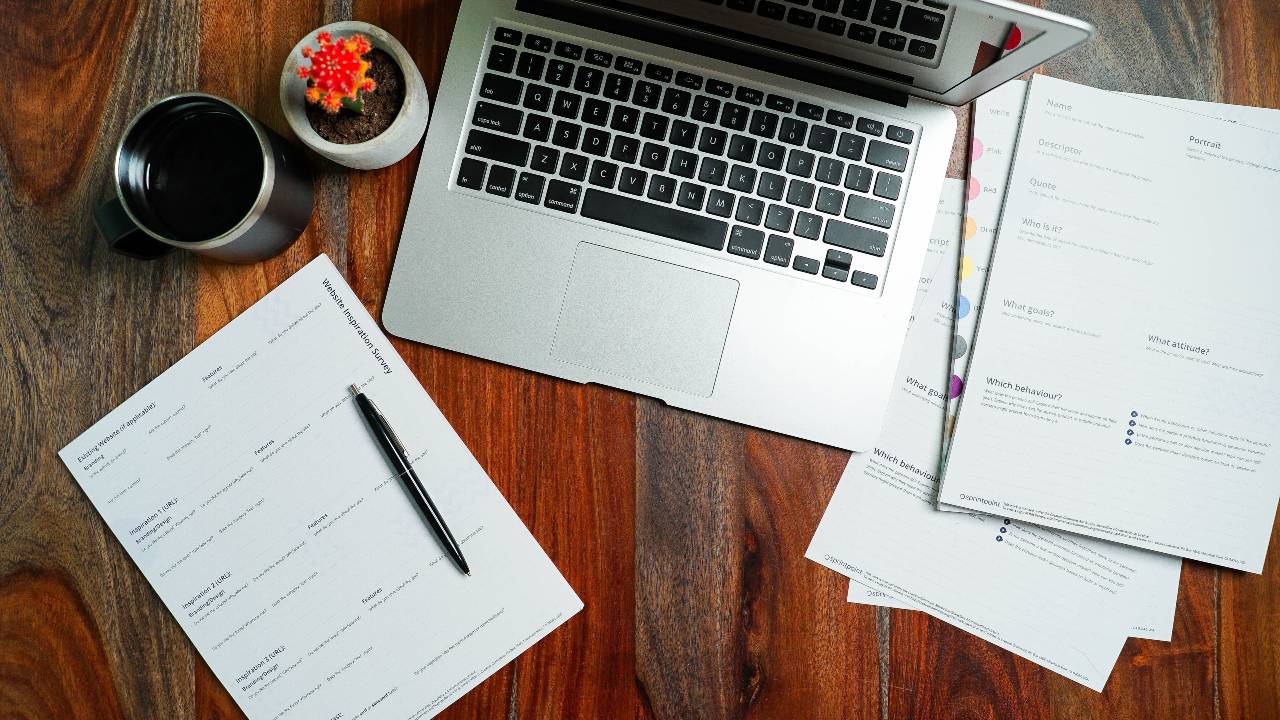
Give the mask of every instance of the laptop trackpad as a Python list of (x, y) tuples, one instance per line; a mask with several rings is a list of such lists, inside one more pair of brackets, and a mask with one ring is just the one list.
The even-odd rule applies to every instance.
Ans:
[(558, 360), (703, 397), (712, 395), (738, 289), (736, 280), (586, 243), (578, 244), (551, 351)]

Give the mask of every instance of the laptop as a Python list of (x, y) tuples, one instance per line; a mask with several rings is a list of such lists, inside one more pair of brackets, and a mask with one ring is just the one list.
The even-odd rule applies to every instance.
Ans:
[(892, 384), (957, 127), (952, 109), (1091, 37), (1085, 22), (1003, 0), (462, 0), (390, 282), (381, 321), (396, 336), (566, 379), (621, 388), (658, 399), (669, 405), (849, 450), (867, 450), (875, 443)]

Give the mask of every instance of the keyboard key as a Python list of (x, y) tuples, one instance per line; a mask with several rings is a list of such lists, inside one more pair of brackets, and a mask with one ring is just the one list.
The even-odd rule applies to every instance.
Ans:
[(942, 33), (946, 15), (912, 6), (908, 6), (903, 13), (900, 28), (904, 32), (934, 40), (940, 39)]
[(603, 95), (608, 98), (617, 101), (624, 102), (630, 97), (633, 84), (632, 78), (614, 73), (610, 73), (606, 79), (603, 90)]
[(775, 20), (783, 20), (785, 13), (785, 7), (778, 3), (767, 0), (761, 0), (757, 9), (757, 12), (760, 16)]
[(869, 13), (871, 4), (871, 0), (844, 0), (841, 10), (841, 14), (847, 17), (859, 20), (867, 20)]
[(760, 258), (765, 236), (761, 230), (735, 225), (730, 232), (727, 251), (731, 254), (755, 260)]
[(833, 13), (838, 12), (840, 5), (840, 0), (813, 0), (813, 5), (814, 9), (824, 12)]
[(610, 156), (614, 160), (624, 163), (635, 163), (638, 155), (640, 143), (636, 138), (619, 135), (614, 138)]
[(819, 271), (820, 267), (819, 261), (815, 259), (801, 256), (796, 256), (793, 260), (792, 265), (793, 269), (797, 270), (804, 273), (816, 275)]
[(794, 247), (794, 242), (791, 238), (780, 235), (770, 235), (764, 253), (764, 258), (765, 262), (775, 265), (785, 267), (789, 265)]
[(727, 98), (731, 97), (733, 86), (729, 83), (723, 81), (711, 79), (707, 81), (706, 86), (707, 92), (722, 97)]
[(808, 208), (812, 205), (816, 189), (813, 184), (800, 180), (793, 179), (789, 182), (787, 191), (786, 202), (789, 204), (797, 207)]
[(582, 209), (582, 216), (661, 236), (715, 250), (723, 250), (729, 226), (723, 221), (667, 207), (658, 206), (624, 196), (588, 188)]
[(876, 288), (878, 277), (873, 274), (861, 271), (853, 271), (851, 279), (852, 284), (861, 287), (872, 290)]
[(786, 184), (786, 180), (783, 176), (772, 173), (765, 172), (760, 174), (759, 180), (756, 189), (756, 194), (772, 200), (780, 200), (783, 196)]
[(700, 95), (693, 100), (690, 114), (690, 118), (697, 121), (707, 123), (714, 123), (719, 113), (720, 104), (720, 100), (704, 95)]
[(600, 90), (603, 84), (605, 76), (604, 72), (597, 68), (584, 65), (579, 67), (575, 76), (574, 89), (580, 92), (596, 95)]
[(555, 96), (552, 111), (554, 115), (570, 119), (576, 119), (582, 102), (582, 96), (568, 91), (558, 91)]
[(793, 118), (786, 118), (782, 122), (778, 137), (779, 140), (793, 145), (803, 145), (808, 129), (808, 124), (801, 120)]
[(640, 136), (650, 139), (662, 141), (666, 139), (669, 121), (666, 117), (655, 113), (650, 113), (646, 112), (643, 117), (640, 130)]
[(837, 280), (843, 282), (848, 279), (848, 274), (852, 261), (852, 256), (847, 253), (837, 250), (828, 250), (826, 256), (823, 269), (823, 276), (829, 279)]
[(497, 105), (479, 100), (475, 107), (472, 123), (477, 126), (511, 134), (515, 134), (519, 132), (523, 115), (521, 111), (511, 107)]
[(645, 77), (654, 80), (665, 83), (671, 81), (674, 72), (672, 68), (651, 63), (646, 68), (645, 73)]
[(834, 150), (837, 134), (835, 129), (826, 126), (816, 125), (811, 129), (807, 145), (809, 148), (821, 153), (829, 153)]
[(641, 156), (640, 164), (644, 167), (655, 170), (662, 170), (666, 169), (667, 159), (670, 151), (667, 147), (653, 143), (645, 142)]
[(579, 185), (572, 184), (553, 178), (549, 183), (544, 206), (569, 213), (573, 213), (577, 211), (581, 195), (581, 189)]
[(796, 108), (796, 113), (802, 117), (814, 120), (822, 121), (824, 114), (824, 110), (821, 106), (801, 101)]
[(559, 174), (564, 177), (571, 179), (580, 181), (585, 180), (588, 170), (588, 159), (584, 156), (571, 153), (565, 153), (562, 160)]
[(914, 133), (912, 130), (893, 125), (889, 125), (885, 134), (886, 139), (905, 144), (910, 144), (914, 138)]
[(530, 150), (530, 143), (521, 140), (474, 129), (469, 131), (465, 153), (493, 161), (522, 167), (526, 164)]
[(757, 173), (755, 169), (741, 165), (734, 165), (730, 174), (729, 183), (729, 187), (740, 192), (751, 192), (754, 190)]
[(862, 133), (865, 133), (870, 135), (879, 136), (883, 133), (884, 125), (882, 122), (868, 118), (860, 117), (857, 122), (857, 130)]
[(739, 131), (744, 130), (747, 126), (749, 115), (749, 109), (745, 106), (734, 103), (725, 103), (721, 113), (720, 121), (720, 125), (730, 129)]
[(896, 0), (876, 0), (870, 19), (872, 23), (883, 27), (892, 28), (896, 26), (902, 9), (902, 4)]
[(908, 54), (925, 59), (931, 59), (936, 55), (937, 47), (935, 44), (923, 40), (912, 38), (909, 42), (907, 48)]
[(618, 190), (629, 194), (638, 196), (643, 194), (647, 179), (647, 174), (643, 171), (634, 168), (624, 167), (620, 174), (618, 184)]
[(612, 188), (618, 173), (618, 166), (612, 163), (601, 160), (597, 160), (592, 163), (589, 178), (590, 183), (594, 185), (606, 188)]
[(707, 127), (703, 127), (699, 137), (698, 148), (701, 152), (718, 156), (723, 154), (725, 149), (728, 137), (726, 132), (717, 128)]
[(892, 226), (894, 214), (894, 206), (890, 204), (859, 195), (849, 195), (845, 211), (845, 217), (885, 228)]
[(692, 148), (696, 144), (698, 131), (697, 125), (683, 120), (674, 120), (671, 125), (671, 130), (668, 137), (668, 141), (677, 146), (688, 148)]
[(751, 105), (761, 105), (764, 101), (764, 93), (760, 90), (743, 86), (739, 86), (735, 94), (735, 99), (741, 102), (747, 103)]
[(874, 186), (873, 194), (877, 196), (891, 200), (897, 200), (901, 191), (902, 181), (902, 177), (896, 174), (881, 171), (877, 175)]
[(787, 22), (791, 24), (806, 28), (813, 28), (816, 22), (817, 16), (814, 12), (805, 10), (798, 8), (790, 8), (787, 17)]
[(877, 32), (874, 28), (868, 26), (855, 23), (851, 23), (848, 32), (848, 37), (856, 41), (869, 44), (874, 42)]
[(639, 111), (634, 108), (623, 105), (614, 106), (612, 117), (610, 121), (610, 128), (616, 131), (635, 134), (639, 120)]
[(671, 155), (670, 163), (668, 168), (671, 173), (684, 178), (693, 178), (697, 170), (698, 157), (696, 154), (682, 150), (674, 150)]
[(817, 27), (819, 31), (838, 36), (843, 36), (847, 26), (847, 22), (843, 20), (829, 16), (824, 15), (819, 17)]
[(656, 109), (660, 101), (660, 94), (661, 88), (659, 85), (645, 81), (636, 81), (635, 88), (632, 98), (632, 103), (650, 109)]
[(484, 178), (487, 167), (486, 163), (473, 158), (463, 158), (460, 163), (458, 176), (456, 181), (458, 186), (474, 190), (481, 190), (484, 186)]
[(530, 163), (530, 168), (537, 171), (550, 174), (555, 172), (559, 158), (559, 151), (553, 148), (542, 146), (538, 146), (533, 151), (532, 159)]
[(794, 107), (794, 100), (786, 97), (774, 94), (768, 94), (765, 105), (770, 109), (783, 113), (790, 113)]
[(703, 85), (703, 77), (686, 71), (678, 71), (675, 77), (675, 84), (692, 90), (701, 90)]
[(844, 184), (846, 188), (860, 192), (866, 192), (870, 189), (872, 181), (873, 171), (865, 166), (855, 165), (850, 164), (847, 170)]
[(783, 166), (785, 155), (785, 148), (774, 143), (762, 142), (756, 162), (760, 165), (767, 168), (775, 170), (780, 170)]
[(787, 173), (807, 178), (811, 176), (814, 170), (815, 164), (815, 156), (810, 152), (794, 149), (789, 152), (787, 163)]
[(558, 121), (554, 127), (552, 142), (556, 145), (568, 149), (576, 149), (581, 133), (581, 126), (567, 121)]
[(814, 178), (820, 182), (831, 185), (840, 185), (844, 176), (844, 171), (845, 165), (842, 161), (827, 157), (821, 157), (818, 161), (814, 176)]
[(659, 175), (655, 175), (651, 177), (648, 193), (648, 198), (656, 200), (666, 203), (670, 203), (674, 198), (677, 185), (677, 181), (672, 178)]
[(480, 89), (479, 96), (485, 99), (511, 104), (517, 104), (520, 100), (523, 83), (519, 80), (490, 73), (485, 73)]
[(496, 27), (494, 37), (495, 41), (507, 44), (519, 45), (523, 34), (519, 31), (502, 27)]
[(574, 70), (574, 66), (567, 62), (554, 59), (548, 62), (546, 73), (543, 79), (548, 83), (561, 87), (569, 87), (572, 82)]
[(686, 208), (696, 210), (702, 210), (706, 192), (706, 187), (689, 182), (682, 182), (680, 187), (677, 199), (677, 205)]
[(739, 198), (735, 219), (740, 222), (756, 225), (760, 224), (764, 211), (764, 202), (758, 199), (744, 196)]
[(614, 67), (619, 71), (633, 75), (637, 75), (641, 72), (643, 65), (642, 61), (622, 56), (618, 56), (615, 61)]
[(528, 109), (540, 112), (548, 112), (552, 99), (553, 92), (551, 88), (545, 86), (533, 84), (529, 84), (524, 95), (523, 106)]
[(521, 172), (515, 193), (515, 198), (520, 201), (533, 204), (537, 204), (541, 199), (543, 188), (544, 188), (545, 180), (542, 176), (534, 173)]
[(804, 238), (816, 240), (820, 235), (823, 221), (821, 217), (807, 212), (798, 212), (793, 233)]
[(613, 58), (611, 54), (606, 52), (594, 49), (587, 49), (585, 56), (585, 61), (590, 64), (605, 68), (611, 67)]
[(863, 154), (866, 140), (863, 136), (850, 133), (841, 133), (839, 145), (836, 152), (840, 156), (852, 160), (860, 160)]
[(583, 135), (581, 147), (582, 152), (601, 157), (607, 154), (611, 139), (611, 135), (606, 131), (595, 128), (588, 128)]
[(487, 62), (487, 68), (498, 72), (509, 73), (513, 70), (518, 52), (509, 47), (499, 45), (495, 45), (491, 47)]
[(486, 184), (486, 192), (504, 197), (509, 197), (512, 193), (516, 177), (516, 172), (512, 168), (499, 165), (496, 165), (491, 168)]
[(516, 74), (524, 78), (532, 80), (540, 80), (546, 61), (545, 56), (530, 52), (521, 52), (516, 69)]
[(794, 216), (794, 210), (788, 207), (781, 205), (771, 204), (766, 214), (765, 226), (769, 229), (781, 232), (790, 232), (792, 223)]
[(728, 157), (734, 160), (745, 162), (751, 162), (754, 158), (756, 144), (755, 140), (744, 136), (735, 134), (731, 138), (728, 148)]
[(610, 104), (595, 98), (587, 98), (583, 105), (582, 121), (586, 123), (599, 126), (603, 126), (607, 124), (610, 108)]
[(854, 117), (852, 114), (832, 109), (827, 112), (826, 119), (827, 123), (848, 129), (853, 127), (854, 123)]
[(867, 148), (866, 161), (871, 164), (898, 172), (905, 172), (909, 149), (873, 139)]
[(883, 232), (833, 219), (828, 222), (824, 242), (833, 245), (846, 249), (878, 257), (883, 257), (887, 246), (888, 236)]
[(702, 182), (712, 185), (718, 186), (724, 184), (728, 171), (728, 165), (725, 161), (712, 158), (703, 158), (700, 165), (698, 179)]
[(845, 194), (837, 189), (824, 187), (818, 191), (817, 200), (815, 208), (821, 212), (832, 215), (841, 215), (844, 206)]
[(763, 110), (757, 110), (752, 113), (749, 129), (750, 133), (759, 137), (770, 139), (774, 137), (778, 126), (779, 118), (777, 114)]
[(663, 98), (662, 109), (665, 113), (682, 117), (687, 114), (693, 96), (687, 91), (673, 87), (666, 88)]
[(840, 282), (845, 282), (848, 278), (849, 269), (843, 269), (827, 263), (822, 270), (822, 277)]
[(552, 49), (552, 43), (551, 39), (540, 35), (531, 34), (525, 37), (524, 47), (539, 52), (550, 52)]
[(523, 134), (524, 137), (537, 142), (545, 142), (549, 139), (552, 128), (552, 119), (546, 116), (530, 113), (527, 117), (525, 122)]
[(879, 46), (890, 50), (901, 51), (905, 49), (906, 45), (906, 37), (895, 33), (885, 31), (880, 33), (878, 43)]
[(583, 51), (582, 47), (578, 45), (564, 41), (556, 42), (555, 49), (555, 55), (572, 60), (577, 60), (581, 59)]
[(706, 211), (711, 214), (722, 217), (730, 217), (733, 211), (735, 200), (735, 196), (731, 193), (720, 190), (712, 190), (709, 195), (706, 207)]

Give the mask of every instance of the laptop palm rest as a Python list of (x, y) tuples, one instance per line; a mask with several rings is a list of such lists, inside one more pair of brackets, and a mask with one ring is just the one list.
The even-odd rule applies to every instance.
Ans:
[(606, 374), (592, 379), (611, 385), (610, 376), (638, 381), (701, 397), (712, 395), (738, 291), (737, 280), (587, 243), (578, 243), (551, 349), (553, 358)]

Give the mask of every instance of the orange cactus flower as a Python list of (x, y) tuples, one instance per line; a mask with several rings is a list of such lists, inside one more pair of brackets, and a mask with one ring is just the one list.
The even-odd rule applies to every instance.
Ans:
[(360, 113), (363, 103), (359, 93), (375, 91), (376, 83), (366, 75), (371, 64), (362, 57), (373, 49), (368, 39), (360, 35), (354, 35), (334, 41), (328, 32), (321, 32), (315, 36), (320, 48), (303, 47), (302, 56), (310, 60), (310, 65), (299, 68), (299, 76), (307, 80), (308, 86), (305, 97), (308, 102), (319, 105), (328, 112), (335, 113), (344, 107)]

